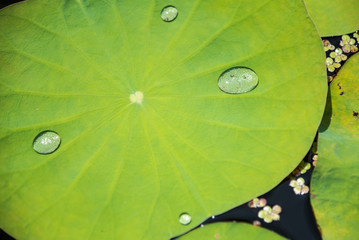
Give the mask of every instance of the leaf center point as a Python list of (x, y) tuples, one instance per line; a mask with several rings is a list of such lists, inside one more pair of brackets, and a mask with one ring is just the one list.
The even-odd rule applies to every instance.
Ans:
[(131, 103), (142, 104), (143, 98), (144, 96), (142, 92), (140, 91), (136, 91), (135, 93), (131, 94), (130, 95), (130, 99)]

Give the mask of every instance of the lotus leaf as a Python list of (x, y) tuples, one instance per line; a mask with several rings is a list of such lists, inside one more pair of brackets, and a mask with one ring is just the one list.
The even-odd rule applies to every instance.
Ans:
[(233, 239), (240, 240), (256, 240), (260, 239), (271, 240), (281, 240), (285, 239), (285, 238), (269, 230), (256, 226), (244, 223), (218, 223), (214, 224), (205, 225), (204, 227), (200, 228), (188, 233), (182, 237), (179, 238), (179, 240), (195, 240), (199, 239), (214, 240), (235, 240)]
[[(1, 98), (0, 139), (0, 227), (18, 239), (167, 239), (190, 229), (208, 217), (225, 211), (271, 189), (295, 168), (310, 147), (324, 110), (326, 92), (325, 59), (320, 40), (301, 0), (256, 1), (248, 0), (171, 0), (29, 0), (0, 11), (0, 94)], [(241, 94), (227, 94), (219, 89), (217, 82), (220, 75), (231, 67), (245, 67), (255, 71), (259, 80), (258, 86), (250, 92)], [(53, 131), (61, 137), (61, 144), (53, 153), (40, 154), (32, 149), (33, 139), (44, 131)], [(160, 12), (167, 5), (175, 6), (179, 13), (173, 21), (163, 21)], [(178, 217), (185, 212), (191, 215), (192, 221), (189, 225), (179, 224)]]
[(324, 118), (331, 121), (328, 127), (328, 121), (323, 121), (324, 123), (320, 129), (328, 128), (319, 134), (318, 155), (319, 157), (318, 162), (313, 174), (311, 189), (313, 194), (312, 202), (317, 220), (322, 229), (322, 233), (325, 239), (329, 240), (334, 239), (356, 239), (359, 233), (359, 191), (358, 187), (359, 181), (357, 168), (359, 168), (358, 150), (359, 138), (358, 116), (357, 116), (359, 100), (359, 55), (353, 55), (343, 67), (336, 78), (332, 82), (330, 87), (331, 97), (331, 105), (327, 106)]
[(318, 29), (320, 36), (333, 36), (346, 34), (355, 31), (359, 29), (359, 1), (357, 0), (304, 0), (308, 10), (314, 22)]

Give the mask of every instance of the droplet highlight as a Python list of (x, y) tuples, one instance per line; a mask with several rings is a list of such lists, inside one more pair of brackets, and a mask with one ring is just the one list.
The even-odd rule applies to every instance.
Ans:
[(179, 217), (179, 222), (183, 225), (188, 225), (191, 221), (192, 220), (190, 215), (187, 213), (182, 213)]
[(55, 152), (59, 147), (61, 142), (61, 138), (60, 137), (56, 132), (47, 130), (49, 131), (44, 131), (37, 135), (34, 139), (33, 144), (33, 148), (37, 153), (42, 154), (49, 154)]
[(164, 7), (161, 12), (161, 16), (162, 20), (166, 22), (170, 22), (176, 19), (178, 14), (178, 11), (176, 7), (170, 5), (165, 7)]
[(256, 73), (252, 70), (248, 68), (244, 67), (234, 67), (227, 70), (221, 74), (218, 80), (218, 85), (221, 90), (226, 93), (235, 94), (245, 93), (250, 91), (254, 89), (258, 84), (258, 77)]

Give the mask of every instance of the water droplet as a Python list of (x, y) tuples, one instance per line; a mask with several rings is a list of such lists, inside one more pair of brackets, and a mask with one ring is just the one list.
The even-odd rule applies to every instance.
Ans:
[(161, 18), (166, 22), (170, 22), (176, 19), (177, 15), (178, 15), (178, 11), (176, 7), (170, 5), (165, 7), (164, 7), (161, 12)]
[(61, 141), (60, 137), (56, 132), (52, 131), (43, 131), (34, 138), (33, 144), (33, 148), (37, 153), (44, 154), (48, 154), (52, 153), (57, 150), (60, 145)]
[(133, 94), (130, 94), (130, 101), (133, 103), (142, 104), (142, 101), (144, 96), (142, 92), (141, 91), (137, 91)]
[(188, 225), (191, 221), (191, 216), (187, 213), (182, 213), (179, 217), (179, 222), (183, 225)]
[(258, 84), (258, 77), (256, 73), (250, 69), (249, 68), (241, 67), (234, 67), (227, 70), (221, 74), (218, 80), (218, 85), (220, 89), (224, 92), (232, 94), (235, 94), (248, 92), (254, 89)]

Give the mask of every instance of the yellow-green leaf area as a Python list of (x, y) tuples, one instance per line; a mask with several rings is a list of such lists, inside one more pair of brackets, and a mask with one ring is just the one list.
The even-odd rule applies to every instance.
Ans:
[(341, 35), (345, 34), (350, 33), (359, 29), (359, 1), (355, 0), (304, 0), (310, 15), (312, 18), (319, 32), (320, 36), (332, 36)]
[(359, 123), (357, 113), (359, 110), (359, 55), (355, 55), (348, 60), (330, 86), (331, 98), (331, 102), (326, 109), (325, 118), (331, 118), (329, 126), (320, 127), (327, 130), (319, 133), (318, 153), (319, 159), (313, 174), (313, 178), (311, 186), (311, 190), (314, 195), (312, 199), (313, 208), (318, 222), (321, 227), (324, 239), (356, 239), (359, 233), (358, 229), (359, 221), (359, 191), (358, 187), (359, 181), (357, 168), (359, 168), (358, 152), (359, 136)]
[[(94, 239), (166, 239), (187, 231), (209, 217), (241, 204), (271, 189), (295, 168), (309, 149), (322, 115), (326, 93), (325, 59), (320, 39), (308, 16), (301, 0), (260, 1), (240, 0), (177, 0), (173, 1), (117, 0), (29, 0), (0, 11), (0, 113), (0, 192), (0, 227), (18, 239)], [(243, 67), (253, 70), (258, 77), (258, 85), (250, 92), (239, 94), (227, 94), (218, 88), (218, 77), (231, 67)], [(34, 138), (43, 131), (55, 131), (61, 139), (59, 147), (51, 154), (39, 154), (31, 148)], [(178, 11), (177, 17), (171, 22), (162, 21), (161, 12), (165, 6), (174, 6)], [(178, 220), (181, 213), (188, 213), (191, 217), (190, 224), (182, 225)]]
[(192, 231), (177, 239), (180, 240), (196, 240), (200, 239), (213, 240), (256, 240), (260, 239), (271, 240), (282, 240), (286, 239), (276, 233), (266, 229), (258, 226), (254, 226), (246, 223), (217, 223), (213, 224), (210, 224)]

